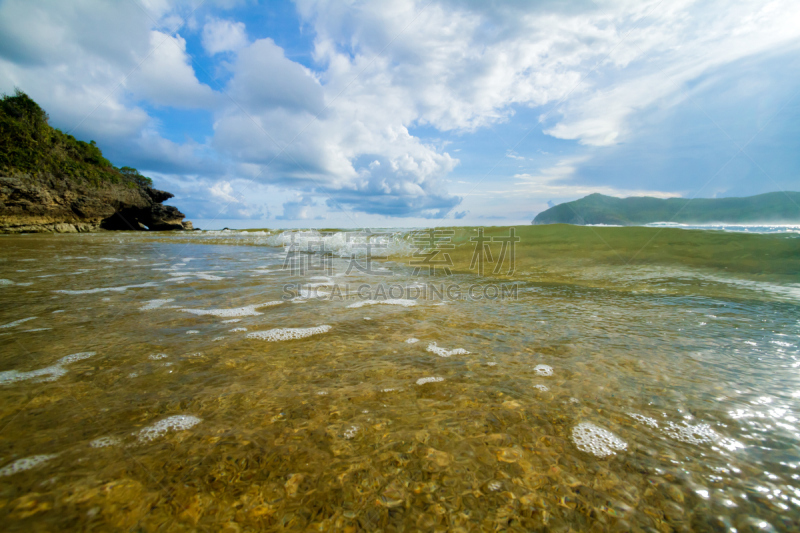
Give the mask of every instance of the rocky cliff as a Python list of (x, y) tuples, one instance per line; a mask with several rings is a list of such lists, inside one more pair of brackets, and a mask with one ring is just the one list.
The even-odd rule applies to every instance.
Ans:
[(148, 230), (155, 231), (192, 229), (192, 225), (177, 208), (161, 204), (174, 196), (170, 193), (152, 188), (152, 181), (131, 167), (116, 168), (105, 158), (94, 142), (86, 143), (49, 126), (47, 114), (24, 93), (17, 91), (14, 96), (3, 96), (0, 102), (0, 232), (9, 233), (34, 232), (78, 232), (99, 230)]
[(166, 206), (160, 203), (174, 196), (170, 193), (147, 187), (130, 188), (123, 185), (112, 184), (105, 186), (91, 187), (50, 175), (19, 174), (13, 177), (0, 177), (0, 232), (10, 233), (33, 232), (81, 232), (101, 229), (112, 230), (151, 230), (155, 231), (193, 229), (191, 222), (183, 221), (186, 216), (173, 206)]

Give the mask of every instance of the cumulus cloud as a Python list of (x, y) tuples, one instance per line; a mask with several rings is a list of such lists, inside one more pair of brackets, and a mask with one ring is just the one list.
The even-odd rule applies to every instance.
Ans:
[(210, 17), (203, 28), (202, 35), (202, 44), (204, 48), (209, 55), (214, 55), (219, 53), (236, 51), (247, 45), (248, 40), (244, 23)]
[(795, 45), (800, 35), (800, 4), (788, 0), (724, 2), (637, 0), (599, 2), (589, 6), (582, 2), (509, 3), (457, 2), (431, 3), (409, 0), (347, 5), (327, 0), (298, 0), (299, 11), (313, 23), (316, 31), (315, 50), (317, 60), (329, 66), (325, 78), (335, 91), (357, 77), (352, 90), (380, 94), (389, 103), (399, 102), (399, 120), (432, 125), (440, 130), (470, 131), (509, 119), (519, 105), (534, 107), (551, 106), (542, 118), (550, 135), (600, 147), (622, 141), (631, 115), (671, 95), (689, 81), (712, 68), (777, 47)]
[(162, 106), (207, 108), (212, 106), (217, 96), (210, 87), (198, 81), (191, 64), (191, 59), (186, 52), (186, 41), (179, 36), (173, 37), (158, 31), (150, 31), (150, 53), (129, 76), (126, 82), (127, 88), (138, 98), (147, 100), (153, 104)]
[(258, 180), (325, 193), (329, 207), (398, 216), (443, 214), (461, 200), (449, 195), (439, 180), (457, 165), (457, 160), (411, 135), (401, 116), (402, 105), (380, 97), (378, 93), (359, 90), (352, 94), (338, 96), (310, 70), (286, 58), (282, 49), (270, 39), (262, 39), (241, 50), (233, 66), (230, 93), (237, 103), (221, 113), (215, 123), (214, 145), (237, 160), (259, 166)]

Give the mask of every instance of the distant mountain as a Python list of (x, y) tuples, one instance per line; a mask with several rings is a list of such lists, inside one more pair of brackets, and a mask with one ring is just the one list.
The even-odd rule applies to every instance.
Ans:
[(687, 224), (711, 224), (716, 223), (739, 224), (766, 223), (800, 223), (800, 192), (774, 192), (753, 196), (736, 198), (702, 199), (637, 197), (619, 198), (595, 193), (575, 201), (560, 204), (538, 214), (532, 224), (548, 224), (561, 223), (581, 225), (592, 224), (625, 225), (640, 225), (658, 222), (671, 222)]

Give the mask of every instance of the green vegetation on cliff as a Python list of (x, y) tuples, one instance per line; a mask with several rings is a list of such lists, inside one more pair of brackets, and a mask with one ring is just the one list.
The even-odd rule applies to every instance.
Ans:
[(130, 167), (115, 168), (104, 156), (94, 141), (85, 142), (48, 125), (48, 114), (32, 99), (19, 89), (13, 96), (3, 95), (0, 101), (0, 174), (9, 176), (18, 173), (35, 175), (41, 173), (51, 174), (57, 177), (83, 181), (92, 186), (107, 184), (124, 184), (130, 187), (152, 186), (152, 180), (140, 174), (137, 170)]
[(765, 223), (800, 223), (800, 192), (773, 192), (750, 197), (736, 198), (703, 199), (636, 197), (622, 198), (593, 194), (578, 200), (557, 205), (537, 215), (532, 224), (549, 224), (560, 223), (575, 224), (640, 225), (658, 222), (669, 222), (689, 224), (706, 224), (717, 223), (740, 224)]

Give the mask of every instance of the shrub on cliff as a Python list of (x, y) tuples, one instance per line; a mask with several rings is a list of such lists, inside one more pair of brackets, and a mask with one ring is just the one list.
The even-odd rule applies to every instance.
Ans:
[(50, 126), (47, 113), (32, 99), (17, 88), (14, 95), (3, 95), (0, 101), (0, 174), (10, 175), (16, 173), (34, 174), (47, 173), (74, 181), (82, 181), (93, 186), (108, 184), (122, 184), (131, 187), (152, 186), (152, 180), (140, 174), (137, 170), (130, 167), (115, 168), (104, 156), (93, 140), (87, 143)]

